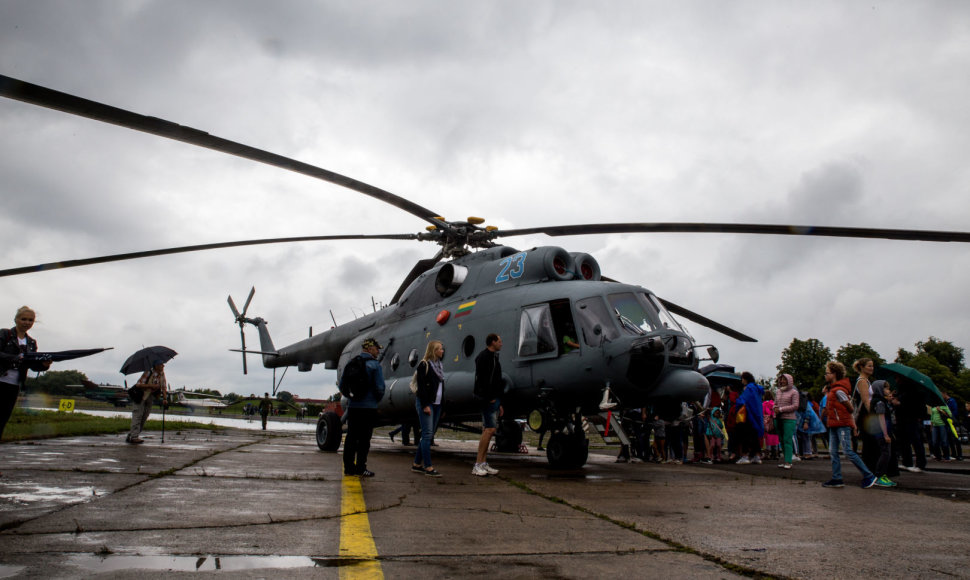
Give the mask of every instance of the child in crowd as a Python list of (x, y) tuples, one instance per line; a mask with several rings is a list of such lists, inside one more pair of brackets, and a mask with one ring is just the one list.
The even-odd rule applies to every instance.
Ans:
[(722, 416), (722, 410), (716, 407), (712, 412), (707, 428), (707, 434), (712, 460), (716, 463), (720, 463), (722, 459), (722, 448), (724, 440), (727, 438), (727, 434)]
[(653, 461), (659, 463), (666, 461), (666, 453), (665, 449), (666, 445), (666, 434), (665, 421), (657, 416), (655, 416), (651, 425), (653, 430), (654, 440), (651, 448), (653, 453)]
[(887, 401), (885, 391), (887, 384), (885, 380), (877, 380), (869, 386), (870, 406), (872, 414), (876, 416), (880, 431), (873, 434), (879, 445), (879, 456), (873, 473), (876, 478), (875, 485), (882, 487), (894, 487), (898, 485), (887, 477), (887, 470), (891, 454), (891, 437), (889, 415), (889, 405)]

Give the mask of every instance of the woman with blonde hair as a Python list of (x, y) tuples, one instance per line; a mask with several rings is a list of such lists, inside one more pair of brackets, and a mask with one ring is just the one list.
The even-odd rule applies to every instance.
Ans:
[(418, 389), (416, 395), (415, 405), (421, 430), (421, 435), (411, 470), (432, 477), (442, 476), (432, 465), (430, 450), (435, 428), (440, 417), (444, 391), (444, 380), (442, 362), (444, 351), (442, 341), (433, 340), (428, 343), (423, 359), (419, 362), (416, 370)]
[(9, 329), (0, 329), (0, 437), (11, 415), (24, 384), (29, 370), (44, 371), (50, 368), (51, 361), (26, 361), (24, 354), (38, 351), (37, 342), (26, 333), (32, 328), (37, 314), (27, 306), (23, 306), (16, 311), (14, 318), (15, 326)]

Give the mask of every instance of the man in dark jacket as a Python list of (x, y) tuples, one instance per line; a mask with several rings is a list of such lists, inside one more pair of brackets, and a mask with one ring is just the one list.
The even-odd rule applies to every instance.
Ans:
[(366, 338), (362, 344), (362, 357), (365, 363), (367, 390), (364, 395), (355, 397), (349, 402), (347, 412), (347, 432), (344, 445), (344, 475), (351, 476), (372, 477), (376, 474), (366, 468), (366, 462), (374, 427), (377, 420), (377, 407), (385, 392), (385, 384), (380, 363), (377, 359), (382, 347), (375, 338)]
[(268, 393), (264, 393), (264, 397), (259, 404), (259, 408), (262, 424), (262, 430), (267, 430), (267, 420), (273, 406), (270, 398)]
[(472, 471), (472, 475), (483, 476), (498, 474), (498, 470), (490, 467), (487, 463), (486, 458), (489, 444), (496, 430), (501, 407), (500, 397), (503, 391), (504, 383), (499, 356), (499, 352), (502, 347), (502, 339), (495, 333), (486, 336), (486, 347), (475, 359), (475, 371), (474, 394), (482, 409), (483, 422), (482, 426), (483, 430), (479, 443), (476, 463)]

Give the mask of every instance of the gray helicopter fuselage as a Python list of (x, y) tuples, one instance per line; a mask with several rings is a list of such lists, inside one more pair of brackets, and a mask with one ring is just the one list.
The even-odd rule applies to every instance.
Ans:
[[(276, 351), (279, 356), (263, 355), (266, 367), (296, 366), (306, 372), (316, 363), (341, 370), (350, 358), (360, 353), (363, 338), (374, 337), (385, 346), (381, 359), (387, 389), (378, 409), (381, 423), (390, 424), (414, 419), (415, 399), (409, 388), (410, 379), (430, 340), (440, 340), (445, 348), (444, 411), (449, 421), (476, 420), (480, 408), (473, 395), (475, 358), (485, 347), (485, 337), (492, 332), (503, 337), (504, 346), (499, 355), (506, 384), (503, 402), (507, 417), (522, 417), (538, 407), (540, 398), (564, 412), (595, 413), (607, 386), (621, 405), (630, 409), (651, 404), (672, 414), (679, 410), (681, 401), (702, 400), (708, 391), (708, 382), (698, 373), (692, 338), (670, 315), (651, 292), (638, 286), (602, 280), (595, 259), (585, 254), (571, 254), (558, 247), (541, 247), (521, 252), (502, 245), (463, 256), (432, 268), (417, 278), (394, 305)], [(259, 326), (263, 352), (274, 351), (264, 324)]]

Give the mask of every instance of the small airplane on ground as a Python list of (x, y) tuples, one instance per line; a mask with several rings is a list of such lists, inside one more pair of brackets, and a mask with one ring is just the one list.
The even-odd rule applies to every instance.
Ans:
[(197, 393), (186, 391), (175, 391), (170, 394), (175, 396), (175, 403), (188, 407), (193, 413), (196, 408), (215, 409), (226, 408), (228, 405), (219, 399), (203, 393)]
[(117, 407), (122, 407), (126, 406), (130, 403), (130, 399), (126, 389), (122, 386), (114, 385), (102, 385), (96, 384), (90, 381), (84, 381), (79, 385), (67, 385), (67, 388), (81, 391), (81, 395), (90, 400), (102, 401), (111, 403)]

